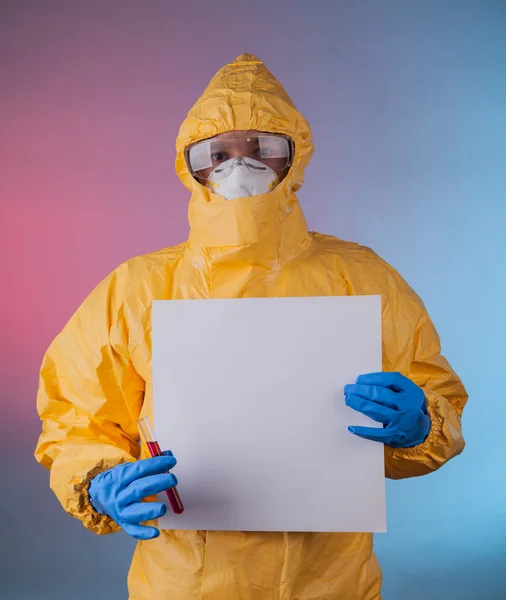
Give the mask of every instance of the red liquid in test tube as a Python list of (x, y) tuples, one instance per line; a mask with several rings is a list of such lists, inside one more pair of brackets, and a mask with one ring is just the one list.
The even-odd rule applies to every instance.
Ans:
[[(138, 421), (142, 437), (143, 437), (145, 442), (152, 457), (159, 456), (162, 454), (158, 441), (156, 441), (153, 431), (150, 425), (148, 417), (147, 416), (138, 420)], [(175, 514), (182, 514), (184, 511), (184, 507), (176, 487), (174, 487), (167, 490), (166, 491), (167, 496), (172, 509)]]

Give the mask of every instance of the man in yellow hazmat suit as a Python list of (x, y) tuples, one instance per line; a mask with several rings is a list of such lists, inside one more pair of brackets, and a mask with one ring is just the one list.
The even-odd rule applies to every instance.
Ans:
[[(151, 308), (152, 300), (381, 294), (382, 298), (383, 338), (383, 373), (365, 375), (345, 389), (348, 404), (384, 424), (382, 429), (351, 428), (351, 432), (385, 444), (386, 476), (396, 479), (430, 474), (464, 449), (460, 418), (468, 396), (462, 384), (441, 353), (438, 336), (422, 302), (398, 273), (368, 248), (316, 233), (310, 233), (295, 195), (313, 151), (309, 126), (275, 78), (257, 58), (246, 53), (218, 72), (183, 122), (177, 141), (176, 171), (191, 194), (189, 210), (190, 232), (188, 242), (127, 261), (97, 286), (51, 345), (43, 361), (38, 402), (43, 428), (35, 453), (37, 460), (50, 470), (50, 485), (66, 511), (98, 535), (122, 529), (139, 539), (129, 574), (130, 600), (194, 599), (209, 600), (265, 599), (296, 600), (379, 600), (381, 574), (372, 549), (371, 533), (273, 533), (160, 531), (154, 527), (162, 511), (157, 503), (136, 502), (176, 483), (169, 470), (176, 462), (169, 452), (159, 458), (149, 458), (141, 451), (136, 419), (152, 413), (151, 348)], [(139, 507), (152, 506), (151, 512), (139, 512)]]

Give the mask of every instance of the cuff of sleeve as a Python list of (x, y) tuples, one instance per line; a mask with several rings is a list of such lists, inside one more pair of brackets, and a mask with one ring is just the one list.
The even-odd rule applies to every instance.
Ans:
[(385, 445), (385, 474), (390, 479), (401, 479), (422, 476), (437, 470), (446, 462), (447, 458), (444, 452), (434, 452), (441, 444), (441, 437), (443, 433), (444, 425), (444, 418), (438, 411), (429, 405), (428, 410), (431, 421), (431, 427), (427, 436), (423, 443), (413, 447), (403, 448), (392, 448)]
[(71, 483), (73, 487), (73, 500), (70, 500), (67, 512), (80, 520), (87, 529), (98, 535), (105, 535), (119, 531), (122, 529), (110, 516), (99, 513), (92, 505), (89, 495), (89, 487), (92, 479), (100, 473), (110, 469), (125, 462), (131, 462), (125, 458), (118, 460), (102, 460), (82, 478), (75, 477)]
[(429, 450), (440, 438), (443, 425), (443, 417), (431, 407), (428, 402), (427, 407), (430, 420), (430, 429), (428, 434), (422, 443), (412, 447), (392, 449), (392, 455), (395, 457), (411, 459), (424, 455), (426, 455)]

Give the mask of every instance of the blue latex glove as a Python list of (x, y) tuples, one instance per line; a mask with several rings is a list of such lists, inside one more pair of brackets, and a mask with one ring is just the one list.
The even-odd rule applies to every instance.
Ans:
[(99, 474), (91, 481), (89, 488), (89, 497), (94, 508), (101, 514), (105, 514), (112, 518), (129, 535), (139, 540), (145, 540), (158, 537), (160, 533), (157, 528), (139, 525), (141, 522), (156, 519), (166, 514), (167, 508), (165, 504), (158, 502), (142, 502), (142, 498), (162, 492), (178, 484), (176, 476), (167, 472), (175, 466), (176, 460), (170, 451), (165, 451), (161, 456), (149, 458), (135, 462), (123, 463)]
[(400, 373), (379, 372), (359, 376), (355, 385), (346, 385), (344, 389), (346, 405), (366, 415), (374, 420), (384, 424), (384, 428), (378, 428), (350, 426), (349, 431), (363, 438), (381, 442), (394, 448), (402, 448), (415, 446), (423, 443), (430, 430), (431, 421), (428, 413), (425, 395), (421, 388)]

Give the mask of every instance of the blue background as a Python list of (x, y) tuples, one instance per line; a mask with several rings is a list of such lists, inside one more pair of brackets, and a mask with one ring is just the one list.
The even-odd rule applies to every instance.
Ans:
[(41, 427), (34, 408), (39, 366), (46, 347), (95, 284), (126, 258), (185, 240), (188, 195), (174, 173), (174, 141), (181, 121), (217, 69), (244, 51), (258, 55), (278, 77), (313, 128), (316, 152), (299, 195), (311, 229), (367, 244), (397, 268), (423, 298), (441, 336), (445, 354), (471, 394), (463, 419), (467, 447), (464, 453), (435, 474), (414, 480), (387, 483), (389, 534), (376, 536), (376, 551), (384, 571), (384, 600), (498, 600), (506, 598), (506, 476), (504, 444), (505, 399), (506, 193), (506, 2), (488, 0), (222, 1), (212, 2), (11, 0), (0, 3), (0, 146), (1, 286), (1, 492), (0, 497), (1, 533), (0, 596), (6, 600), (83, 600), (89, 598), (126, 599), (126, 576), (134, 544), (124, 533), (98, 538), (64, 513), (48, 486), (48, 474), (31, 456)]

